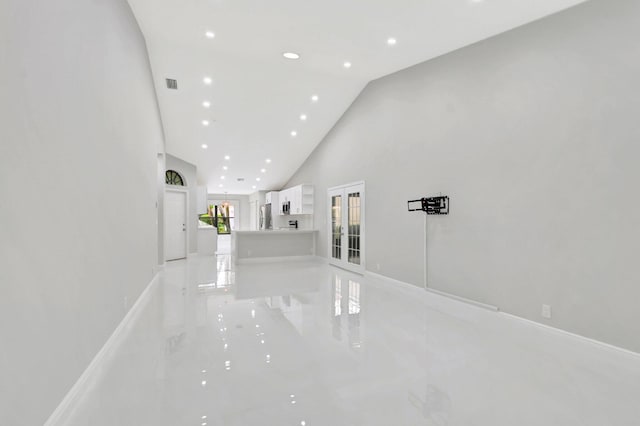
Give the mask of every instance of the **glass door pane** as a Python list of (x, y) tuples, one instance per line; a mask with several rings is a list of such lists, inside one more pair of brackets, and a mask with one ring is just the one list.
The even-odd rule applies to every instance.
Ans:
[(360, 259), (361, 213), (361, 198), (359, 192), (348, 193), (348, 262), (359, 266), (361, 261)]
[(342, 206), (342, 196), (331, 196), (332, 204), (331, 216), (332, 224), (332, 258), (337, 259), (341, 259), (342, 251), (342, 216), (341, 212)]
[(234, 206), (227, 202), (215, 206), (215, 220), (219, 235), (230, 234), (232, 230), (235, 230), (235, 217)]

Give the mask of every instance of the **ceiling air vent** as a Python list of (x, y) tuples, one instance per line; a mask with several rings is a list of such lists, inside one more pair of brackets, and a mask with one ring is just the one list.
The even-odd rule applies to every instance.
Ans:
[(245, 180), (245, 178), (237, 178), (237, 181), (240, 182), (244, 182)]
[(166, 81), (167, 88), (170, 89), (177, 90), (178, 86), (177, 84), (177, 80), (167, 78)]

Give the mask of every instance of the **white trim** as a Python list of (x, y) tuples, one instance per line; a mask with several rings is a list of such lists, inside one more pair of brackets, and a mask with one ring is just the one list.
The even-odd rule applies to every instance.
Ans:
[(427, 292), (475, 306), (491, 311), (498, 312), (499, 308), (495, 306), (476, 301), (441, 291), (430, 288), (425, 288), (379, 274), (370, 271), (366, 271), (364, 275), (387, 281), (402, 286), (405, 290), (410, 289), (413, 291)]
[[(450, 294), (427, 287), (426, 292), (431, 293), (492, 311), (498, 314), (545, 329), (549, 331), (587, 342), (593, 345), (601, 346), (610, 350), (617, 351), (631, 356), (640, 358), (640, 353), (594, 339), (583, 336), (578, 334), (525, 318), (501, 311), (497, 307)], [(389, 282), (400, 286), (402, 291), (409, 292), (413, 294), (422, 294), (426, 291), (424, 288), (369, 271), (366, 271), (365, 276), (367, 276)]]
[[(171, 261), (176, 260), (185, 259), (189, 257), (190, 243), (190, 236), (191, 222), (189, 218), (190, 206), (190, 190), (185, 186), (175, 186), (165, 185), (165, 194), (164, 201), (166, 204), (166, 192), (171, 192), (184, 193), (186, 202), (185, 205), (185, 225), (186, 229), (185, 250), (186, 258), (174, 259), (169, 260)], [(167, 261), (166, 256), (166, 244), (164, 250), (165, 262)], [(163, 234), (164, 240), (164, 245), (166, 242), (166, 234)], [(166, 215), (164, 219), (166, 222)], [(163, 223), (163, 227), (165, 226)]]
[(510, 318), (542, 328), (548, 331), (570, 337), (587, 342), (594, 345), (604, 347), (610, 350), (619, 351), (628, 355), (640, 358), (640, 353), (594, 339), (562, 329), (538, 322), (512, 314), (504, 312), (498, 312), (501, 314)]
[(365, 181), (363, 180), (359, 180), (361, 181), (351, 182), (353, 183), (344, 184), (328, 188), (327, 191), (342, 189), (344, 189), (352, 186), (361, 185), (365, 185)]
[(44, 426), (55, 426), (67, 420), (69, 415), (81, 396), (87, 393), (93, 383), (105, 366), (104, 364), (109, 360), (109, 356), (123, 343), (132, 327), (136, 322), (146, 305), (150, 297), (152, 290), (159, 281), (159, 275), (157, 273), (140, 295), (135, 303), (127, 313), (100, 350), (95, 356), (57, 407), (44, 424)]
[(247, 258), (237, 259), (236, 257), (235, 264), (253, 264), (270, 263), (287, 262), (310, 261), (320, 257), (313, 255), (301, 255), (299, 256), (291, 256), (269, 257), (265, 257)]
[[(362, 275), (366, 273), (366, 182), (360, 181), (328, 188), (326, 193), (327, 197), (328, 216), (327, 219), (327, 240), (328, 238), (327, 255), (328, 263), (339, 268)], [(342, 220), (348, 222), (348, 198), (347, 191), (351, 188), (357, 186), (361, 186), (360, 195), (361, 202), (360, 219), (360, 264), (356, 265), (342, 259), (337, 260), (332, 257), (332, 239), (333, 235), (332, 222), (332, 206), (331, 193), (337, 191), (341, 192), (342, 206), (347, 205), (347, 209), (343, 209), (342, 215)], [(348, 234), (344, 241), (348, 241)], [(341, 248), (348, 250), (348, 247)]]

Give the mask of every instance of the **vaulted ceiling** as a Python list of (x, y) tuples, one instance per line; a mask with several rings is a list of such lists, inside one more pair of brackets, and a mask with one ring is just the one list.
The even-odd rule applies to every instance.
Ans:
[[(199, 184), (206, 184), (210, 193), (250, 193), (260, 189), (280, 189), (303, 162), (370, 81), (527, 23), (579, 3), (584, 0), (260, 0), (129, 0), (146, 38), (165, 131), (167, 152), (197, 165)], [(167, 89), (165, 78), (177, 80), (178, 90)], [(300, 59), (285, 59), (285, 52), (299, 53)]]

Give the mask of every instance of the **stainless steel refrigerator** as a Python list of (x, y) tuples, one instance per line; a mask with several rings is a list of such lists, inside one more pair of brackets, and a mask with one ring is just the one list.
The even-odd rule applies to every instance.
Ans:
[(259, 229), (263, 230), (272, 229), (272, 221), (271, 208), (271, 204), (265, 204), (260, 207)]

